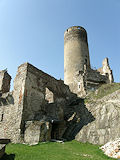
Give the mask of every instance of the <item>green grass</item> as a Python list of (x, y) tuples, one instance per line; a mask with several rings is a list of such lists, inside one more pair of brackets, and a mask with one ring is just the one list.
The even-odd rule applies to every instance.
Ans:
[(52, 142), (43, 143), (39, 143), (39, 144), (35, 146), (31, 146), (20, 144), (11, 144), (7, 145), (6, 150), (7, 155), (2, 158), (2, 160), (105, 160), (112, 159), (103, 154), (104, 153), (100, 150), (98, 145), (94, 145), (87, 143), (82, 143), (75, 141), (71, 141), (69, 142), (65, 142), (64, 144)]
[(108, 95), (120, 89), (120, 83), (114, 83), (110, 84), (103, 84), (99, 89), (95, 91), (91, 91), (88, 95), (87, 97), (86, 95), (85, 102), (85, 103), (93, 101), (96, 101), (98, 99), (103, 98), (103, 97)]

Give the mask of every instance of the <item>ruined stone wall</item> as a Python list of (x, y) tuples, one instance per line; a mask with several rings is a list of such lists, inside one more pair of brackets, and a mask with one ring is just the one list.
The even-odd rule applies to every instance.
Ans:
[(16, 77), (14, 81), (14, 91), (10, 94), (9, 92), (5, 94), (2, 94), (1, 98), (0, 100), (3, 105), (1, 106), (0, 107), (2, 110), (2, 116), (0, 124), (0, 137), (4, 138), (8, 138), (12, 140), (11, 141), (16, 143), (17, 142), (21, 142), (21, 121), (23, 109), (23, 102), (24, 94), (24, 90), (26, 75), (27, 70), (23, 67), (19, 68), (18, 67), (18, 71)]
[(93, 91), (99, 88), (102, 84), (106, 84), (109, 83), (109, 76), (107, 75), (102, 74), (104, 75), (102, 75), (99, 71), (91, 69), (92, 68), (86, 68), (86, 70), (77, 72), (75, 76), (74, 75), (74, 79), (73, 84), (72, 82), (69, 86), (71, 90), (71, 92), (76, 93), (79, 97), (83, 97), (86, 96), (87, 93), (89, 93), (89, 91)]
[(1, 97), (0, 101), (3, 101), (4, 99), (4, 103), (0, 107), (0, 137), (2, 138), (6, 138), (10, 139), (14, 142), (17, 143), (15, 142), (20, 142), (20, 125), (21, 113), (16, 107), (14, 104), (14, 100), (12, 94), (8, 93), (9, 94), (5, 96), (7, 97)]
[[(105, 97), (98, 101), (90, 104), (85, 104), (83, 99), (79, 98), (76, 94), (71, 93), (68, 86), (64, 85), (63, 81), (57, 80), (49, 75), (45, 73), (28, 63), (23, 63), (18, 69), (16, 77), (14, 81), (14, 89), (12, 93), (8, 92), (4, 93), (0, 96), (0, 138), (9, 138), (12, 142), (16, 143), (27, 142), (25, 143), (35, 144), (41, 141), (47, 141), (51, 139), (59, 139), (63, 137), (69, 140), (74, 139), (85, 142), (87, 141), (91, 143), (98, 144), (103, 144), (110, 140), (112, 140), (119, 137), (119, 124), (120, 118), (119, 99), (120, 91), (117, 91), (109, 96)], [(96, 80), (98, 84), (106, 81), (106, 76), (101, 74), (97, 71), (90, 69), (85, 71), (86, 75), (82, 72), (80, 72), (81, 76), (84, 76), (83, 83), (92, 81), (92, 82)], [(84, 87), (87, 84), (83, 84)], [(78, 83), (80, 80), (78, 78)]]
[(99, 71), (95, 70), (88, 68), (90, 69), (87, 69), (85, 76), (86, 90), (89, 91), (93, 91), (97, 89), (103, 84), (109, 83), (108, 82), (108, 76), (106, 75), (101, 75)]
[[(22, 74), (23, 73), (19, 72), (19, 71), (24, 70), (26, 71), (24, 84), (21, 86), (19, 83), (20, 88), (19, 99), (21, 106), (22, 104), (22, 109), (21, 130), (21, 134), (23, 138), (26, 142), (31, 141), (30, 135), (27, 135), (30, 129), (32, 125), (34, 129), (33, 121), (40, 128), (41, 124), (44, 120), (44, 124), (45, 126), (47, 122), (54, 123), (58, 123), (57, 128), (58, 126), (59, 137), (61, 137), (63, 133), (64, 127), (64, 113), (63, 109), (65, 104), (66, 103), (64, 102), (74, 95), (70, 92), (70, 91), (68, 86), (64, 85), (63, 81), (59, 80), (57, 80), (28, 63), (25, 63), (20, 66), (18, 73), (21, 78)], [(38, 125), (37, 121), (40, 121), (39, 125)], [(37, 136), (41, 139), (40, 135)], [(30, 121), (30, 125), (26, 125), (29, 123)], [(48, 133), (50, 129), (51, 131), (51, 128), (49, 128)], [(49, 126), (51, 126), (50, 123)], [(42, 132), (43, 131), (39, 132), (42, 133)]]
[[(28, 63), (25, 63), (18, 67), (18, 69), (17, 74), (14, 81), (14, 89), (12, 93), (10, 94), (9, 92), (5, 94), (2, 94), (2, 96), (0, 99), (0, 137), (5, 138), (9, 138), (14, 142), (30, 141), (32, 135), (27, 135), (31, 127), (34, 128), (33, 121), (35, 125), (36, 123), (35, 129), (38, 126), (42, 129), (41, 125), (45, 127), (49, 128), (48, 133), (51, 132), (51, 125), (54, 121), (54, 123), (60, 123), (56, 126), (58, 127), (59, 136), (62, 136), (62, 132), (63, 128), (64, 118), (64, 114), (63, 110), (65, 103), (65, 101), (69, 99), (72, 95), (70, 91), (68, 86), (64, 85), (63, 81), (59, 80), (57, 80)], [(39, 135), (38, 136), (41, 140), (43, 136), (42, 130), (41, 130)], [(37, 123), (38, 120), (41, 123)], [(28, 122), (30, 122), (30, 125), (28, 125)], [(49, 123), (49, 127), (47, 127), (48, 125)], [(51, 138), (50, 136), (49, 139)]]
[(70, 92), (68, 86), (64, 85), (64, 84), (61, 80), (57, 80), (54, 78), (43, 72), (31, 65), (27, 63), (22, 65), (21, 64), (21, 68), (23, 65), (26, 69), (27, 67), (27, 74), (25, 84), (24, 93), (24, 110), (23, 119), (25, 120), (29, 120), (37, 118), (38, 113), (39, 115), (39, 119), (43, 119), (43, 117), (40, 117), (40, 114), (43, 112), (47, 112), (45, 111), (45, 107), (49, 102), (45, 99), (46, 97), (46, 89), (49, 89), (53, 94), (52, 96), (54, 100), (51, 102), (50, 103), (54, 103), (63, 98), (64, 99), (70, 96)]
[(106, 75), (108, 77), (107, 82), (108, 83), (113, 83), (114, 81), (113, 74), (111, 68), (110, 69), (108, 58), (105, 58), (102, 63), (102, 68), (99, 68), (98, 71), (99, 71), (101, 75)]

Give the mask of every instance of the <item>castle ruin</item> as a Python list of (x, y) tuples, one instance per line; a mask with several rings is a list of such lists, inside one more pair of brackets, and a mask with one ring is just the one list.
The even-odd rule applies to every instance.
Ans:
[(101, 68), (97, 70), (93, 70), (90, 65), (89, 51), (88, 47), (87, 34), (85, 29), (79, 26), (74, 26), (72, 27), (67, 29), (65, 33), (64, 34), (64, 82), (70, 87), (71, 91), (75, 93), (79, 96), (86, 95), (87, 91), (91, 90), (95, 90), (103, 84), (107, 83), (111, 83), (114, 81), (113, 78), (112, 71), (109, 66), (108, 58), (105, 58), (103, 61), (102, 68)]
[[(64, 34), (64, 81), (55, 79), (55, 78), (47, 74), (28, 63), (25, 63), (19, 66), (18, 69), (17, 74), (14, 80), (14, 88), (12, 92), (9, 91), (10, 87), (10, 83), (11, 77), (6, 70), (0, 72), (0, 138), (9, 138), (14, 143), (24, 143), (35, 144), (39, 142), (45, 141), (49, 141), (52, 139), (74, 139), (80, 132), (83, 127), (87, 125), (92, 123), (95, 119), (91, 111), (85, 106), (83, 97), (89, 93), (89, 91), (98, 89), (102, 84), (113, 83), (113, 76), (108, 61), (108, 57), (103, 60), (102, 68), (96, 69), (98, 70), (93, 70), (90, 65), (89, 51), (88, 47), (87, 36), (85, 29), (79, 26), (74, 26), (67, 29)], [(97, 143), (101, 144), (99, 137)], [(100, 133), (96, 136), (100, 137)], [(78, 139), (83, 140), (79, 137)]]

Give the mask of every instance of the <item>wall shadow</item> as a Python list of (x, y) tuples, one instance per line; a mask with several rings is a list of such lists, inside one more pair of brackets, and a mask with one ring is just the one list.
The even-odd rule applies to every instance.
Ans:
[(89, 112), (84, 102), (84, 99), (80, 98), (76, 98), (78, 99), (70, 100), (72, 101), (68, 103), (65, 109), (64, 113), (65, 113), (66, 129), (64, 133), (63, 138), (67, 139), (68, 141), (71, 140), (75, 139), (75, 137), (84, 126), (90, 123), (95, 120), (95, 117), (90, 113), (92, 112)]
[(15, 160), (15, 154), (9, 154), (9, 155), (5, 153), (1, 159), (0, 160)]

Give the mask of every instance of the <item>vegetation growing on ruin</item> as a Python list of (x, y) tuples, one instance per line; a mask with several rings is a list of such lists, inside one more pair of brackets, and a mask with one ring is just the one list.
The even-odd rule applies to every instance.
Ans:
[(37, 144), (39, 145), (31, 146), (20, 144), (9, 144), (6, 149), (7, 156), (6, 154), (2, 159), (3, 160), (104, 160), (112, 159), (103, 154), (104, 153), (100, 150), (98, 145), (94, 145), (87, 143), (82, 143), (75, 141), (70, 141), (72, 142), (58, 143), (53, 142), (41, 143)]
[(108, 95), (120, 89), (120, 83), (114, 83), (110, 84), (103, 84), (99, 89), (95, 91), (91, 91), (88, 95), (89, 96), (86, 96), (85, 100), (86, 104), (87, 102), (96, 101), (98, 99), (103, 98), (103, 97)]

